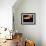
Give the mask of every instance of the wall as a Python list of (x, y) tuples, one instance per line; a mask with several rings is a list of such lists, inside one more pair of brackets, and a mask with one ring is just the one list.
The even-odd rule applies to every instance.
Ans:
[(42, 46), (46, 46), (46, 0), (42, 0), (41, 3), (41, 23), (40, 21), (41, 25), (41, 36), (42, 40), (41, 38), (42, 44)]
[(0, 27), (6, 27), (10, 29), (12, 29), (12, 8), (13, 4), (17, 1), (15, 0), (0, 0)]
[[(41, 28), (40, 19), (41, 15), (40, 17), (41, 7), (41, 1), (39, 0), (24, 0), (20, 3), (21, 4), (16, 7), (13, 7), (14, 20), (15, 28), (15, 30), (18, 30), (18, 32), (22, 32), (23, 33), (23, 37), (26, 38), (30, 39), (35, 41), (36, 46), (41, 46)], [(21, 13), (33, 13), (31, 12), (36, 13), (36, 25), (22, 25), (21, 22)], [(15, 6), (18, 4), (14, 5)]]

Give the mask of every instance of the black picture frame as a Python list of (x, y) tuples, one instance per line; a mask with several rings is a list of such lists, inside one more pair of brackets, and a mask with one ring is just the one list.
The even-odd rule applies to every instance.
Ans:
[(21, 13), (21, 24), (26, 25), (32, 25), (36, 24), (36, 13)]

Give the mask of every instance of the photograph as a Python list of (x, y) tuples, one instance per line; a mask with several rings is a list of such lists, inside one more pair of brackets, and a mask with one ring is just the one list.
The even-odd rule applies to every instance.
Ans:
[(33, 15), (24, 15), (23, 18), (23, 22), (33, 22)]
[(0, 46), (46, 46), (46, 0), (0, 0)]

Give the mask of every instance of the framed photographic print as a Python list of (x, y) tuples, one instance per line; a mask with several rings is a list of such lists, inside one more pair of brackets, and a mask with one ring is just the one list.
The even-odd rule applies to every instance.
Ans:
[(32, 25), (36, 24), (36, 13), (21, 13), (21, 24), (26, 25)]

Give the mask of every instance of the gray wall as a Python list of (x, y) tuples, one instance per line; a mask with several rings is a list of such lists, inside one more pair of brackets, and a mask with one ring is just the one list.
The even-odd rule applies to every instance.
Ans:
[(0, 27), (5, 27), (11, 30), (12, 28), (12, 8), (13, 4), (17, 1), (15, 0), (0, 0)]
[[(30, 39), (35, 41), (36, 46), (41, 46), (41, 35), (40, 22), (40, 16), (41, 18), (40, 13), (40, 9), (41, 3), (40, 5), (40, 0), (23, 0), (20, 4), (19, 2), (20, 6), (19, 4), (16, 9), (16, 7), (13, 8), (14, 20), (15, 27), (15, 31), (18, 30), (18, 32), (22, 32), (23, 33), (23, 37), (26, 38)], [(36, 25), (22, 25), (21, 22), (21, 13), (36, 13)], [(15, 6), (18, 4), (14, 5)]]

